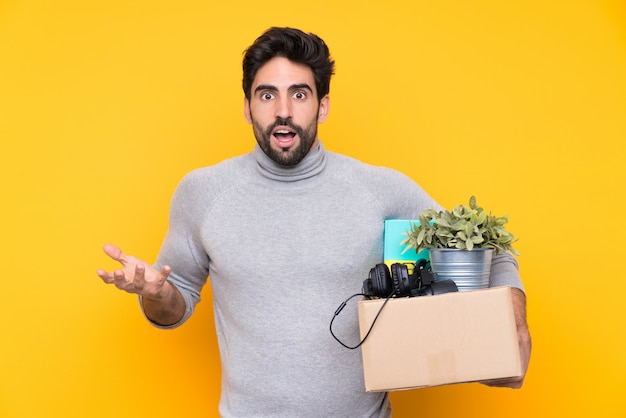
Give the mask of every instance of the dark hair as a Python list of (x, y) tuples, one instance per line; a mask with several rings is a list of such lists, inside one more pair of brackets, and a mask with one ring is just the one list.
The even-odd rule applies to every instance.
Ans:
[(329, 92), (330, 82), (331, 77), (334, 73), (334, 62), (331, 58), (328, 47), (322, 39), (313, 33), (306, 34), (300, 30), (286, 27), (284, 28), (272, 27), (262, 34), (245, 52), (243, 62), (243, 88), (246, 98), (251, 99), (251, 90), (253, 81), (259, 69), (267, 62), (275, 57), (284, 57), (295, 63), (306, 65), (312, 70), (316, 86), (318, 101)]

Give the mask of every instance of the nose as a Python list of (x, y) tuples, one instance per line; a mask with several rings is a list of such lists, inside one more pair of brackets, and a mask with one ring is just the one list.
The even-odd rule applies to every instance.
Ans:
[(275, 116), (285, 119), (292, 117), (292, 110), (291, 101), (287, 98), (282, 98), (277, 100), (276, 101)]

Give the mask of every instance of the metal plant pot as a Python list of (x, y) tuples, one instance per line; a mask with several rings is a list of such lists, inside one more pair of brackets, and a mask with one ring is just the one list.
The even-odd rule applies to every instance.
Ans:
[(452, 279), (456, 284), (459, 291), (467, 291), (485, 288), (489, 287), (490, 268), (494, 249), (474, 249), (470, 251), (466, 250), (450, 249), (430, 249), (431, 269), (438, 274), (440, 280)]

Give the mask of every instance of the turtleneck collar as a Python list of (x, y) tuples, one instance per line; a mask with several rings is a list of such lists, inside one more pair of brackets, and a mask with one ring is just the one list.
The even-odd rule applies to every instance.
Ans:
[(257, 143), (254, 147), (253, 155), (257, 163), (257, 170), (261, 175), (276, 181), (287, 182), (293, 182), (308, 179), (322, 172), (327, 162), (327, 154), (320, 140), (318, 146), (306, 155), (304, 159), (297, 165), (290, 167), (279, 165), (268, 157), (261, 149)]

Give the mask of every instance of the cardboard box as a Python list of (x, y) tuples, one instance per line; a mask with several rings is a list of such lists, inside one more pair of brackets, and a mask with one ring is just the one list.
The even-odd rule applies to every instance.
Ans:
[[(510, 287), (499, 287), (472, 291), (450, 293), (434, 296), (424, 296), (408, 298), (392, 298), (383, 308), (370, 334), (362, 345), (362, 352), (366, 391), (389, 391), (518, 376), (522, 375), (521, 363)], [(385, 299), (363, 300), (358, 302), (358, 313), (361, 338), (365, 336)]]
[(416, 220), (405, 220), (393, 219), (384, 221), (384, 240), (383, 255), (384, 263), (390, 268), (393, 263), (405, 263), (410, 262), (414, 263), (420, 259), (429, 259), (429, 250), (423, 250), (417, 255), (414, 249), (403, 252), (405, 246), (400, 244), (406, 237), (405, 233), (410, 230), (413, 223), (420, 222)]

